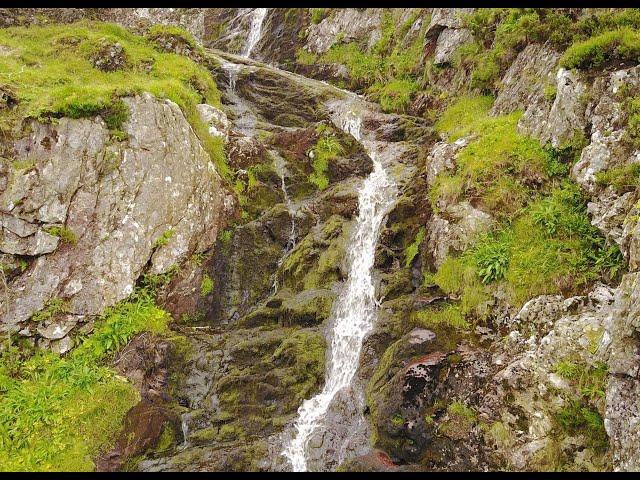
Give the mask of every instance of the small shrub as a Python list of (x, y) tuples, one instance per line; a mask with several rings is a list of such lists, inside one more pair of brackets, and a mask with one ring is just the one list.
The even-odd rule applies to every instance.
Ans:
[(35, 313), (31, 316), (31, 320), (38, 322), (44, 321), (69, 312), (69, 308), (68, 303), (63, 299), (55, 297), (57, 298), (52, 298), (47, 301), (43, 309)]
[(213, 279), (207, 274), (205, 274), (202, 279), (200, 290), (200, 293), (202, 297), (206, 297), (207, 296), (213, 291), (214, 285)]
[(171, 228), (163, 232), (163, 234), (154, 241), (153, 247), (156, 248), (162, 247), (167, 245), (175, 233), (175, 230)]
[(328, 169), (328, 162), (343, 153), (344, 149), (337, 138), (333, 136), (326, 136), (319, 139), (316, 145), (313, 149), (313, 157), (312, 164), (314, 171), (310, 176), (309, 179), (318, 189), (323, 190), (329, 185), (329, 179), (327, 175)]
[(49, 234), (60, 238), (64, 242), (73, 245), (77, 244), (78, 239), (76, 234), (69, 228), (63, 225), (59, 226), (45, 227), (44, 231)]

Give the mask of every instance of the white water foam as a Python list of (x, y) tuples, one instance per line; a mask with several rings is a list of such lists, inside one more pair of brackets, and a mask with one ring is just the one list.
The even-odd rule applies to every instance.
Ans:
[(252, 13), (252, 18), (251, 22), (250, 29), (244, 51), (242, 55), (243, 57), (250, 58), (251, 53), (253, 49), (260, 39), (262, 34), (262, 25), (268, 9), (266, 8), (255, 8)]
[[(378, 235), (382, 223), (396, 196), (396, 186), (372, 151), (368, 152), (374, 163), (374, 169), (359, 190), (359, 212), (350, 243), (351, 247), (348, 257), (349, 271), (347, 283), (342, 295), (337, 299), (337, 306), (330, 320), (330, 348), (328, 352), (327, 373), (323, 390), (315, 396), (303, 402), (298, 411), (298, 418), (294, 426), (296, 433), (293, 439), (285, 445), (283, 455), (290, 461), (294, 471), (307, 471), (307, 444), (315, 431), (320, 428), (332, 401), (340, 391), (349, 387), (357, 370), (362, 344), (365, 336), (373, 327), (376, 316), (376, 303), (372, 272)], [(361, 118), (352, 111), (348, 111), (342, 118), (341, 125), (342, 129), (361, 141)]]

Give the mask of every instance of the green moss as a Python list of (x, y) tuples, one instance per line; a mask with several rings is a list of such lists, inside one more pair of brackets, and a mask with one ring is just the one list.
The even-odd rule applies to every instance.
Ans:
[(91, 459), (111, 445), (126, 413), (140, 399), (136, 388), (105, 365), (106, 360), (129, 340), (135, 333), (145, 330), (160, 332), (166, 331), (167, 314), (155, 306), (151, 297), (139, 293), (105, 312), (96, 323), (95, 333), (85, 338), (81, 345), (64, 358), (47, 351), (37, 350), (21, 359), (10, 356), (11, 348), (0, 349), (0, 381), (2, 393), (0, 400), (0, 471), (38, 471), (47, 470), (70, 471), (89, 471), (95, 468)]
[(326, 18), (329, 13), (329, 9), (325, 8), (311, 8), (310, 10), (311, 16), (311, 20), (312, 24), (317, 24), (321, 22), (324, 18)]
[(419, 248), (423, 241), (426, 233), (426, 229), (424, 227), (420, 227), (413, 242), (406, 248), (404, 253), (405, 261), (405, 267), (408, 268), (411, 264), (416, 256), (419, 252)]
[(413, 316), (417, 324), (427, 328), (431, 328), (443, 325), (451, 327), (458, 330), (467, 330), (470, 326), (459, 306), (454, 304), (450, 304), (438, 309), (433, 309), (421, 310), (414, 312)]
[[(230, 172), (225, 160), (222, 139), (209, 136), (207, 125), (201, 120), (195, 106), (204, 102), (220, 106), (220, 94), (210, 73), (187, 57), (158, 51), (152, 40), (138, 36), (115, 24), (82, 21), (71, 24), (55, 24), (43, 26), (15, 27), (3, 29), (0, 33), (0, 43), (12, 50), (12, 54), (0, 56), (0, 71), (12, 72), (7, 85), (15, 95), (18, 103), (16, 108), (0, 111), (0, 126), (9, 131), (15, 123), (26, 117), (47, 120), (64, 116), (74, 118), (102, 115), (108, 126), (118, 137), (122, 137), (120, 129), (127, 116), (126, 108), (120, 98), (146, 91), (160, 98), (166, 98), (176, 103), (182, 110), (222, 175), (228, 177)], [(125, 67), (115, 71), (107, 72), (94, 68), (91, 60), (105, 42), (120, 44), (129, 60)], [(152, 30), (172, 30), (176, 27), (155, 26)]]
[(77, 244), (78, 239), (76, 234), (69, 228), (63, 225), (59, 226), (55, 226), (47, 227), (44, 230), (51, 235), (58, 237), (64, 242), (73, 245)]
[(316, 391), (317, 387), (324, 377), (325, 361), (325, 340), (319, 333), (299, 329), (292, 331), (273, 353), (273, 360), (276, 365), (282, 362), (292, 366), (293, 371), (287, 386), (293, 387), (293, 395), (292, 402), (297, 405)]
[(456, 415), (462, 417), (466, 422), (471, 423), (476, 423), (476, 412), (472, 409), (468, 407), (463, 403), (459, 401), (453, 401), (447, 408), (447, 412), (452, 415)]
[(329, 161), (344, 153), (344, 149), (337, 138), (333, 136), (322, 136), (313, 149), (313, 156), (312, 165), (314, 170), (309, 179), (318, 189), (323, 190), (329, 185), (329, 178), (327, 177)]
[(213, 279), (207, 274), (205, 274), (202, 279), (201, 285), (200, 288), (200, 294), (203, 298), (204, 297), (208, 296), (213, 291), (214, 285)]

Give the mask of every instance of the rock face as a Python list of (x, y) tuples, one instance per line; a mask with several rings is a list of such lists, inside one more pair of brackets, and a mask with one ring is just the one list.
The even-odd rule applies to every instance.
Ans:
[(383, 9), (361, 9), (346, 8), (335, 11), (331, 19), (309, 27), (305, 49), (313, 53), (321, 54), (325, 52), (337, 41), (338, 35), (346, 42), (357, 40), (363, 40), (368, 47), (373, 46), (380, 36), (381, 20)]
[(555, 84), (555, 71), (560, 54), (545, 46), (537, 44), (530, 44), (520, 52), (501, 80), (501, 88), (492, 108), (492, 114), (497, 115), (509, 113), (518, 109), (526, 110), (521, 125), (536, 124), (542, 119), (543, 112), (550, 101), (545, 97), (545, 87)]
[(63, 118), (57, 125), (31, 124), (31, 134), (15, 142), (14, 150), (16, 162), (30, 162), (28, 168), (20, 170), (6, 165), (1, 180), (6, 187), (0, 195), (2, 214), (2, 252), (30, 256), (31, 266), (8, 285), (6, 301), (2, 302), (2, 331), (24, 330), (27, 334), (35, 333), (36, 325), (28, 322), (32, 315), (58, 299), (65, 303), (65, 310), (81, 321), (128, 296), (141, 272), (163, 273), (192, 254), (210, 249), (219, 230), (232, 210), (233, 200), (225, 191), (214, 166), (177, 105), (144, 94), (124, 100), (132, 113), (124, 127), (129, 139), (121, 143), (109, 141), (109, 133), (101, 118), (73, 120)]

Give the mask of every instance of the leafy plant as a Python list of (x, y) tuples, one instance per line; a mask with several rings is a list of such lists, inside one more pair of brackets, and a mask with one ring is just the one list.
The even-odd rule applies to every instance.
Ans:
[(323, 190), (329, 185), (329, 179), (327, 175), (328, 169), (328, 162), (344, 152), (344, 148), (336, 137), (330, 135), (321, 137), (312, 151), (313, 155), (312, 165), (314, 170), (309, 179), (318, 189)]
[(487, 237), (486, 239), (477, 244), (473, 251), (473, 257), (478, 269), (478, 274), (484, 284), (503, 279), (507, 271), (509, 263), (509, 245), (506, 241), (491, 237)]
[(200, 293), (202, 297), (206, 297), (207, 296), (213, 291), (214, 285), (213, 279), (207, 274), (205, 274), (202, 279), (200, 290)]

